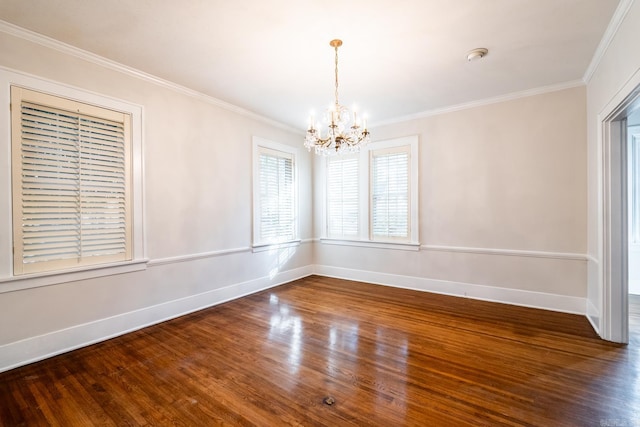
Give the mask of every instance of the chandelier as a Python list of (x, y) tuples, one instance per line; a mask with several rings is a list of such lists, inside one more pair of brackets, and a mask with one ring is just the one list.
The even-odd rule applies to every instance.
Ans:
[(316, 123), (313, 114), (309, 120), (309, 127), (306, 133), (304, 144), (309, 151), (313, 148), (316, 154), (323, 155), (332, 155), (353, 152), (358, 152), (360, 148), (370, 142), (370, 132), (367, 130), (366, 119), (360, 121), (355, 111), (351, 114), (347, 108), (339, 103), (338, 98), (338, 49), (342, 44), (342, 40), (336, 39), (330, 42), (330, 46), (335, 49), (335, 103), (327, 111), (324, 118), (324, 123), (328, 130), (324, 135), (318, 123)]

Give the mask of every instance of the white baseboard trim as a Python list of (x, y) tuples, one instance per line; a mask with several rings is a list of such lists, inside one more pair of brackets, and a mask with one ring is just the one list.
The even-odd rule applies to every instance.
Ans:
[(267, 276), (236, 284), (175, 300), (106, 318), (18, 341), (0, 346), (0, 372), (5, 371), (102, 341), (193, 312), (311, 275), (313, 270), (311, 265), (281, 272), (271, 278)]
[(396, 287), (489, 301), (574, 314), (586, 315), (586, 298), (577, 297), (490, 286), (440, 280), (367, 271), (320, 265), (315, 265), (313, 272), (318, 275)]
[(587, 300), (587, 311), (586, 316), (588, 320), (592, 326), (595, 332), (601, 337), (599, 326), (600, 322), (600, 313), (598, 309), (591, 300)]

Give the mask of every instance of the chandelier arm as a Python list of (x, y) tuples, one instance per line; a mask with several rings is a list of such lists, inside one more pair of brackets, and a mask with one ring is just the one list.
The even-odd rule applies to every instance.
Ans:
[(348, 144), (349, 146), (353, 145), (355, 141), (352, 135), (343, 135), (342, 140)]
[(321, 143), (317, 145), (319, 145), (324, 148), (329, 147), (331, 143), (331, 139), (329, 138), (325, 138), (327, 139), (319, 139), (317, 140)]
[(367, 137), (368, 139), (370, 132), (365, 129), (361, 134), (358, 140), (358, 143), (362, 143), (360, 142), (367, 140)]

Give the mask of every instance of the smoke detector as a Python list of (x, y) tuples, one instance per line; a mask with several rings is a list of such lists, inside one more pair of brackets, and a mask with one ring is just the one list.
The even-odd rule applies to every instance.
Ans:
[(488, 54), (488, 49), (484, 48), (477, 48), (468, 52), (467, 57), (468, 62), (476, 61), (481, 59)]

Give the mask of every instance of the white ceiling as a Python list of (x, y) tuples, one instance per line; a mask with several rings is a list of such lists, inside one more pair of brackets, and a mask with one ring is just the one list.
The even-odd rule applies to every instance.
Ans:
[[(581, 80), (620, 1), (613, 0), (217, 0), (0, 0), (0, 19), (230, 103), (293, 127), (304, 129), (310, 111), (322, 112), (333, 100), (333, 49), (328, 45), (331, 39), (340, 38), (345, 42), (339, 51), (340, 102), (348, 106), (357, 105), (374, 124), (448, 107), (542, 87)], [(467, 51), (484, 46), (491, 52), (484, 60), (468, 63), (466, 58)]]

